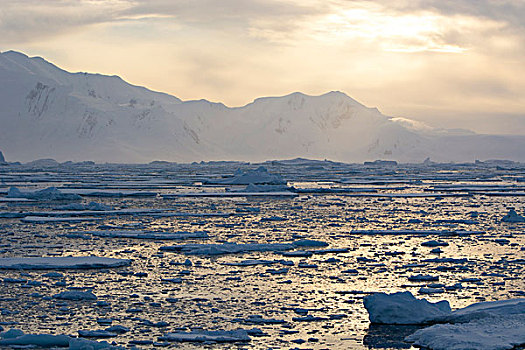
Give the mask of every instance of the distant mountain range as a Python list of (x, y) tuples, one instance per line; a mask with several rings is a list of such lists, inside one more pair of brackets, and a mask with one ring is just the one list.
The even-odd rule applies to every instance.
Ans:
[(8, 161), (26, 161), (42, 158), (53, 158), (59, 160), (135, 163), (162, 160), (185, 162), (205, 160), (240, 160), (255, 161), (300, 157), (355, 162), (377, 159), (389, 159), (404, 162), (421, 162), (428, 157), (436, 161), (468, 161), (498, 158), (525, 161), (525, 136), (479, 135), (469, 131), (435, 129), (410, 119), (386, 117), (374, 108), (368, 108), (341, 92), (330, 92), (320, 96), (309, 96), (298, 92), (285, 96), (260, 98), (245, 106), (234, 108), (204, 100), (183, 101), (173, 96), (132, 85), (118, 77), (84, 73), (69, 73), (39, 57), (31, 58), (19, 52), (9, 51), (0, 54), (0, 149)]

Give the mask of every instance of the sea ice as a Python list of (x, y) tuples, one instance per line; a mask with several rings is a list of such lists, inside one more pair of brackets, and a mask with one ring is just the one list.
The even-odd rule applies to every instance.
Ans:
[(131, 264), (131, 260), (127, 259), (120, 259), (103, 257), (89, 256), (84, 256), (80, 257), (36, 257), (14, 258), (0, 258), (0, 269), (84, 269), (103, 268), (127, 266)]
[(37, 200), (80, 200), (81, 198), (78, 194), (63, 193), (55, 187), (50, 187), (45, 189), (39, 190), (32, 192), (24, 192), (20, 191), (17, 187), (10, 187), (8, 191), (7, 198), (23, 198)]
[(262, 252), (271, 251), (284, 251), (293, 249), (299, 247), (311, 246), (313, 247), (324, 246), (327, 244), (319, 241), (307, 240), (300, 241), (289, 243), (263, 243), (259, 244), (255, 243), (247, 244), (227, 243), (219, 244), (191, 244), (171, 246), (166, 246), (160, 247), (160, 250), (167, 251), (179, 251), (189, 255), (215, 255), (232, 254), (256, 251)]

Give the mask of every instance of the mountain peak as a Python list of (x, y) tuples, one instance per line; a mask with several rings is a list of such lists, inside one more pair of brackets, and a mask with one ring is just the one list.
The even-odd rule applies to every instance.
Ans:
[(17, 57), (21, 58), (25, 58), (25, 59), (29, 58), (27, 55), (21, 52), (16, 51), (12, 50), (7, 50), (9, 51), (1, 52), (0, 51), (0, 55), (6, 56), (14, 58)]
[(222, 104), (203, 100), (181, 102), (176, 97), (129, 84), (117, 76), (86, 73), (69, 73), (38, 57), (31, 57), (16, 51), (7, 51), (0, 54), (0, 95), (0, 149), (8, 154), (10, 159), (27, 160), (52, 157), (59, 160), (83, 160), (131, 162), (146, 162), (160, 158), (175, 161), (189, 161), (219, 159), (244, 160), (260, 160), (298, 157), (350, 161), (381, 159), (404, 161), (420, 161), (428, 157), (440, 161), (497, 158), (524, 160), (525, 138), (510, 138), (470, 135), (458, 135), (448, 132), (430, 133), (386, 117), (378, 111), (363, 105), (340, 91), (332, 91), (316, 96), (296, 92), (283, 96), (259, 98), (243, 107), (227, 108)]

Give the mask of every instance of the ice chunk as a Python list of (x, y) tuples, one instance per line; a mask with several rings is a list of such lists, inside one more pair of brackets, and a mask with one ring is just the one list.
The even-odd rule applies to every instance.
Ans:
[(80, 337), (91, 338), (109, 338), (117, 336), (117, 334), (109, 331), (107, 330), (79, 330), (78, 333)]
[(372, 323), (385, 324), (423, 324), (428, 323), (439, 317), (445, 316), (451, 313), (451, 309), (448, 301), (441, 301), (437, 303), (431, 303), (424, 299), (417, 299), (409, 292), (399, 292), (391, 294), (381, 293), (376, 293), (369, 295), (364, 298), (364, 305), (369, 314), (369, 318)]
[(243, 172), (238, 170), (233, 177), (224, 179), (210, 179), (205, 182), (210, 183), (225, 184), (236, 185), (264, 184), (280, 185), (287, 183), (280, 175), (274, 174), (269, 173), (265, 167), (261, 166), (260, 167), (252, 171)]
[(84, 256), (80, 257), (37, 257), (15, 258), (0, 258), (0, 269), (84, 269), (103, 268), (127, 266), (131, 264), (131, 260), (127, 259), (120, 259), (103, 257), (89, 256)]
[(501, 220), (502, 222), (515, 223), (525, 222), (525, 217), (521, 215), (517, 214), (515, 210), (511, 209)]

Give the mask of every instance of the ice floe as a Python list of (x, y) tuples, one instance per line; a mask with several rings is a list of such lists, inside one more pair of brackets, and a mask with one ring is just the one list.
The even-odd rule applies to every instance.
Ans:
[(517, 214), (517, 213), (515, 210), (511, 209), (501, 220), (502, 222), (513, 223), (520, 223), (525, 222), (525, 217), (521, 215)]
[(59, 190), (55, 187), (51, 187), (44, 189), (31, 192), (30, 191), (24, 192), (20, 190), (16, 187), (10, 187), (7, 194), (6, 198), (24, 198), (28, 199), (48, 201), (55, 200), (80, 200), (81, 198), (79, 195), (70, 193), (64, 193)]
[(2, 333), (0, 333), (0, 346), (6, 346), (18, 348), (32, 348), (36, 347), (41, 348), (63, 348), (67, 347), (71, 350), (100, 350), (104, 349), (115, 350), (122, 350), (125, 348), (112, 345), (106, 342), (99, 342), (88, 340), (75, 338), (65, 335), (37, 334), (26, 334), (20, 330), (12, 329)]
[(127, 266), (131, 264), (131, 260), (92, 256), (83, 256), (79, 257), (35, 257), (13, 258), (0, 258), (0, 269), (79, 269), (84, 269), (105, 268)]
[(207, 330), (196, 330), (188, 332), (175, 332), (169, 333), (159, 338), (160, 341), (179, 342), (200, 342), (198, 343), (207, 342), (229, 343), (240, 342), (249, 342), (251, 339), (247, 331), (242, 329), (228, 331), (224, 330), (209, 331)]
[(165, 251), (175, 251), (190, 255), (214, 255), (233, 254), (258, 251), (258, 252), (275, 251), (284, 251), (307, 246), (313, 247), (326, 246), (327, 244), (321, 241), (305, 240), (301, 240), (290, 243), (252, 243), (242, 244), (234, 243), (212, 244), (191, 244), (171, 246), (164, 246), (160, 247), (160, 250)]
[(525, 345), (525, 314), (484, 318), (465, 323), (455, 324), (437, 324), (417, 331), (413, 334), (406, 337), (405, 340), (418, 346), (435, 350), (469, 350), (473, 349), (488, 350), (499, 350), (512, 349), (520, 345)]

